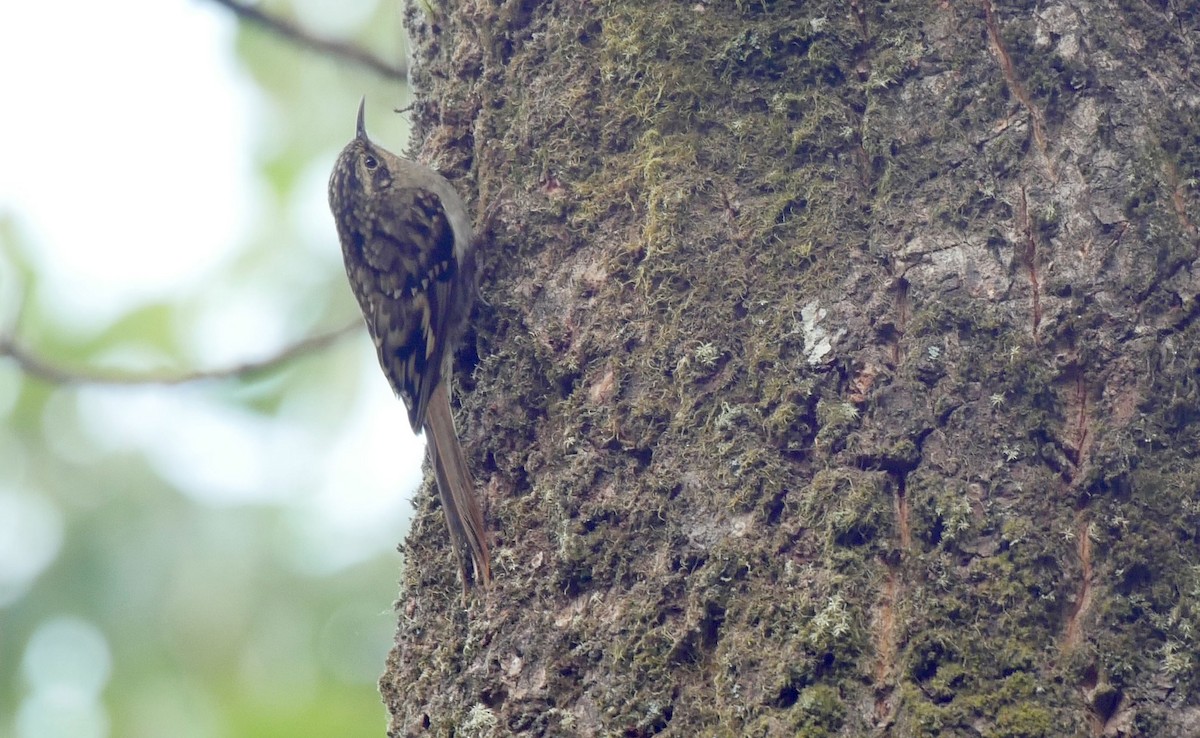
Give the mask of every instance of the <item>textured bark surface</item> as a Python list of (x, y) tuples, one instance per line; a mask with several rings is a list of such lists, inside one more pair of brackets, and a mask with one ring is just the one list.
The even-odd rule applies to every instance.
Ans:
[(1176, 736), (1200, 734), (1200, 133), (1199, 12), (1192, 4), (1135, 0), (1038, 2), (522, 1), (448, 0), (409, 6), (422, 157), (441, 165), (493, 224), (480, 258), (483, 303), (459, 360), (462, 434), (494, 534), (496, 587), (463, 612), (440, 513), (428, 495), (409, 541), (396, 645), (381, 684), (395, 735)]

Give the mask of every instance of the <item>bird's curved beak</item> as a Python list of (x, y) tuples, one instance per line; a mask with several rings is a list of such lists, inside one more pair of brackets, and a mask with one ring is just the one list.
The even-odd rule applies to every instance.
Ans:
[(360, 105), (358, 111), (357, 119), (356, 138), (363, 140), (367, 140), (367, 134), (365, 128), (365, 122), (364, 118), (365, 110), (365, 97), (364, 95), (360, 101)]

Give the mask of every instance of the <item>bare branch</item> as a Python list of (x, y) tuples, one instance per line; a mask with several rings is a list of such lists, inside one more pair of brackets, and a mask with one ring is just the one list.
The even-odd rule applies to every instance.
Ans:
[(55, 385), (106, 385), (113, 386), (176, 385), (200, 381), (241, 378), (277, 368), (298, 357), (319, 351), (363, 327), (361, 319), (337, 329), (314, 335), (283, 348), (271, 356), (222, 368), (163, 375), (114, 372), (91, 369), (68, 369), (55, 364), (22, 347), (12, 336), (0, 336), (0, 357), (9, 357), (26, 374)]
[(347, 43), (318, 38), (291, 21), (273, 16), (259, 9), (234, 0), (212, 0), (218, 4), (228, 9), (241, 19), (254, 23), (284, 38), (304, 47), (352, 62), (386, 78), (405, 80), (408, 72), (404, 66), (390, 63), (366, 50)]

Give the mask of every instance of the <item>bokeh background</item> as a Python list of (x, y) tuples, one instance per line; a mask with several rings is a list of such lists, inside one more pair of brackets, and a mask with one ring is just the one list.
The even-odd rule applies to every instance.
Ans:
[[(352, 329), (343, 338), (271, 368), (235, 378), (166, 385), (57, 384), (29, 376), (0, 355), (0, 735), (18, 738), (381, 736), (386, 718), (375, 685), (390, 645), (401, 558), (394, 549), (407, 528), (423, 450), (378, 370), (365, 331)], [(353, 324), (359, 317), (346, 283), (324, 189), (334, 156), (352, 135), (358, 99), (366, 93), (372, 137), (398, 151), (408, 142), (404, 83), (332, 55), (319, 53), (237, 18), (217, 0), (67, 0), (55, 3), (3, 3), (0, 13), (0, 334), (68, 372), (171, 376), (271, 358), (302, 339)], [(406, 57), (397, 2), (295, 0), (254, 5), (319, 37), (351, 43), (399, 66)]]

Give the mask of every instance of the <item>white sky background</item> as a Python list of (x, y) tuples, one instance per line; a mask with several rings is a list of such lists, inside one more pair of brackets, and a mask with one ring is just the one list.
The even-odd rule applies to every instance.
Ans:
[[(204, 292), (239, 249), (261, 197), (253, 168), (253, 147), (264, 115), (260, 92), (239, 72), (232, 51), (235, 21), (227, 11), (201, 0), (119, 0), (110, 4), (76, 0), (67, 2), (5, 2), (0, 10), (0, 211), (15, 215), (19, 231), (31, 242), (41, 301), (36, 311), (86, 336), (143, 301)], [(305, 568), (324, 572), (392, 548), (409, 513), (408, 496), (420, 478), (421, 442), (411, 436), (401, 402), (385, 401), (392, 396), (363, 340), (362, 377), (346, 377), (346, 382), (370, 381), (332, 448), (301, 428), (236, 412), (189, 388), (91, 389), (79, 391), (79, 414), (102, 448), (144, 448), (164, 476), (194, 498), (215, 505), (273, 502), (296, 507), (295, 531)], [(268, 299), (219, 304), (215, 299), (199, 344), (201, 367), (270, 355), (287, 339)], [(329, 250), (338, 250), (321, 177), (298, 210), (305, 223), (325, 223)], [(11, 320), (11, 277), (0, 253), (1, 320)], [(353, 110), (347, 112), (347, 141), (352, 132)], [(341, 143), (330, 141), (331, 158)]]

